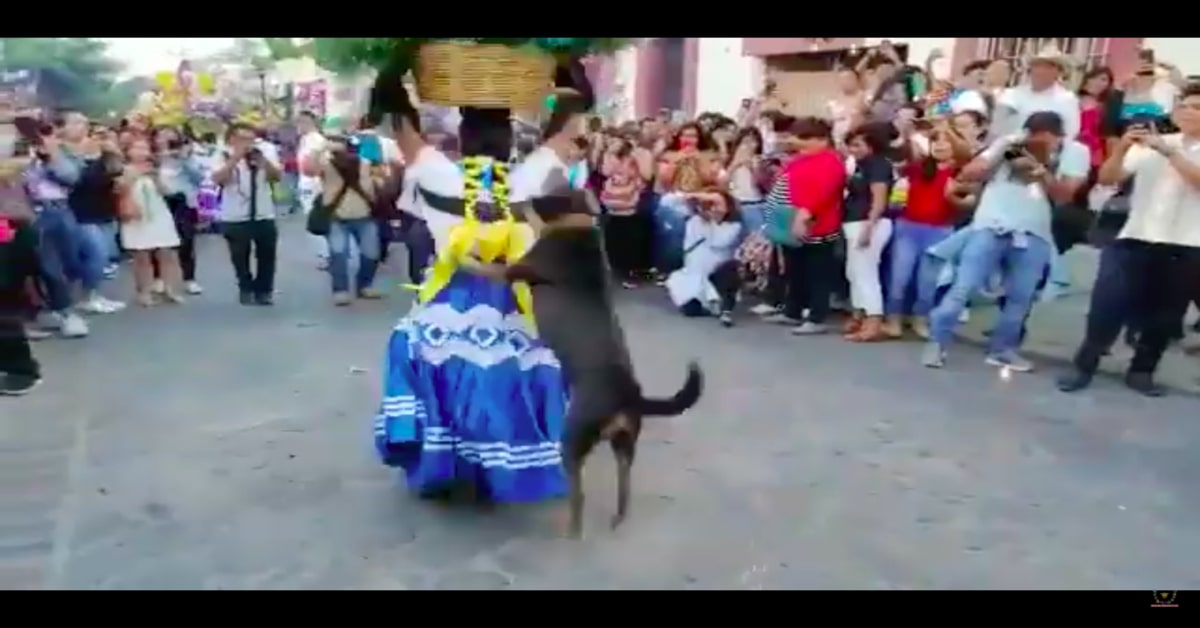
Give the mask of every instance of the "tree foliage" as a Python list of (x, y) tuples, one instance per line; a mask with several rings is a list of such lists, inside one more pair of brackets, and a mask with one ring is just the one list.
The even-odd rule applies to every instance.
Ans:
[(89, 115), (104, 116), (110, 111), (123, 111), (131, 105), (137, 94), (128, 89), (113, 89), (120, 84), (114, 79), (121, 68), (120, 63), (108, 56), (107, 44), (99, 39), (87, 38), (0, 38), (0, 69), (7, 70), (29, 69), (40, 71), (40, 88), (54, 106), (80, 109)]

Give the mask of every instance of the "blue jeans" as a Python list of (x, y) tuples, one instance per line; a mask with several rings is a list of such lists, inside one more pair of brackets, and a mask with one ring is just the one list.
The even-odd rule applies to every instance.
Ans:
[(748, 234), (760, 231), (765, 223), (765, 216), (766, 202), (746, 202), (738, 204), (744, 233)]
[(80, 223), (81, 235), (87, 251), (85, 255), (90, 262), (92, 255), (97, 256), (103, 264), (102, 268), (120, 259), (120, 252), (116, 244), (117, 226), (115, 222), (106, 223)]
[(52, 311), (60, 312), (69, 309), (72, 303), (71, 292), (72, 277), (80, 274), (81, 231), (73, 213), (63, 201), (44, 203), (41, 211), (37, 214), (34, 225), (39, 237), (38, 255), (42, 279), (45, 287), (47, 307)]
[(888, 316), (903, 315), (910, 288), (916, 280), (916, 296), (911, 313), (917, 316), (927, 316), (934, 307), (936, 284), (915, 279), (920, 277), (919, 269), (927, 249), (943, 240), (953, 232), (953, 226), (933, 226), (901, 219), (896, 219), (891, 244), (887, 297), (885, 312)]
[(655, 265), (659, 271), (670, 272), (682, 267), (684, 253), (683, 248), (686, 223), (690, 215), (690, 208), (680, 195), (674, 194), (662, 195), (654, 212), (654, 255)]
[(1035, 236), (1026, 236), (1015, 239), (1012, 234), (1000, 234), (983, 228), (973, 231), (960, 254), (953, 283), (940, 303), (930, 314), (931, 339), (942, 345), (949, 343), (962, 311), (966, 308), (969, 297), (985, 286), (990, 276), (1001, 270), (1006, 298), (990, 338), (988, 351), (995, 353), (1017, 349), (1020, 345), (1024, 323), (1034, 303), (1039, 285), (1055, 252), (1052, 244)]
[(380, 242), (378, 222), (371, 218), (349, 220), (333, 219), (328, 238), (330, 252), (329, 267), (333, 292), (349, 292), (349, 261), (350, 241), (353, 239), (359, 251), (360, 257), (355, 282), (356, 290), (361, 290), (371, 287), (377, 270), (380, 253)]

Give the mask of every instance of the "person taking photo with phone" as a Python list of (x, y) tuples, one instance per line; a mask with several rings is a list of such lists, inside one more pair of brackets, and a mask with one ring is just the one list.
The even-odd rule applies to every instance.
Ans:
[[(213, 182), (223, 187), (218, 218), (222, 225), (238, 284), (240, 302), (244, 305), (273, 306), (273, 302), (278, 236), (275, 207), (269, 184), (280, 179), (283, 174), (279, 164), (268, 158), (256, 145), (257, 137), (252, 127), (236, 122), (227, 129), (225, 150), (212, 174)], [(251, 255), (256, 262), (251, 267)]]
[(1164, 351), (1182, 323), (1200, 267), (1200, 84), (1185, 86), (1170, 116), (1179, 133), (1160, 135), (1152, 123), (1131, 124), (1097, 174), (1100, 184), (1116, 186), (1132, 179), (1129, 216), (1116, 242), (1104, 249), (1091, 297), (1085, 338), (1075, 355), (1072, 370), (1059, 380), (1059, 389), (1068, 393), (1089, 387), (1101, 359), (1133, 315), (1141, 328), (1125, 379), (1126, 386), (1147, 396), (1162, 396), (1166, 391), (1153, 380)]

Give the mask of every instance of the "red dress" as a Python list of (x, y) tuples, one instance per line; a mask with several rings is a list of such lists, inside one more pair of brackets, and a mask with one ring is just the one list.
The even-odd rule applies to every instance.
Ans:
[(1104, 112), (1104, 108), (1099, 105), (1083, 108), (1080, 115), (1081, 125), (1078, 140), (1089, 148), (1091, 166), (1097, 168), (1103, 164), (1106, 154), (1106, 143), (1101, 131)]

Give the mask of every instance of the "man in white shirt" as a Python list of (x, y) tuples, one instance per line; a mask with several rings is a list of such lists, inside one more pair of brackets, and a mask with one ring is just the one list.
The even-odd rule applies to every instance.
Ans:
[(1129, 217), (1116, 242), (1104, 250), (1091, 299), (1086, 336), (1075, 357), (1073, 371), (1059, 380), (1059, 389), (1069, 393), (1088, 387), (1100, 360), (1126, 324), (1137, 324), (1138, 342), (1125, 379), (1127, 386), (1145, 395), (1157, 397), (1166, 392), (1152, 380), (1163, 353), (1182, 323), (1200, 267), (1200, 83), (1185, 87), (1171, 117), (1181, 133), (1161, 136), (1145, 125), (1132, 124), (1098, 173), (1098, 183), (1115, 186), (1133, 177)]
[(1080, 110), (1078, 98), (1075, 94), (1061, 84), (1060, 80), (1065, 70), (1065, 58), (1055, 49), (1049, 47), (1030, 60), (1028, 83), (1006, 89), (1001, 94), (996, 104), (994, 138), (1008, 135), (1022, 128), (1028, 116), (1040, 111), (1052, 111), (1062, 117), (1066, 139), (1074, 139), (1080, 131)]
[[(298, 115), (297, 126), (301, 135), (297, 151), (298, 166), (301, 172), (298, 181), (298, 191), (300, 206), (305, 215), (311, 211), (315, 200), (321, 192), (321, 180), (319, 176), (304, 175), (307, 164), (313, 160), (322, 160), (327, 142), (320, 131), (318, 121), (314, 113), (303, 111)], [(327, 238), (309, 234), (309, 238), (320, 261), (319, 265), (322, 269), (327, 265), (329, 254)]]
[[(214, 183), (223, 187), (218, 218), (222, 225), (222, 231), (227, 241), (239, 288), (240, 300), (243, 305), (273, 305), (274, 282), (278, 236), (275, 220), (276, 208), (272, 197), (270, 183), (281, 180), (282, 170), (279, 163), (271, 159), (256, 146), (256, 134), (250, 126), (235, 123), (227, 130), (225, 151), (217, 158), (212, 176)], [(255, 268), (251, 269), (251, 254), (255, 257)]]

